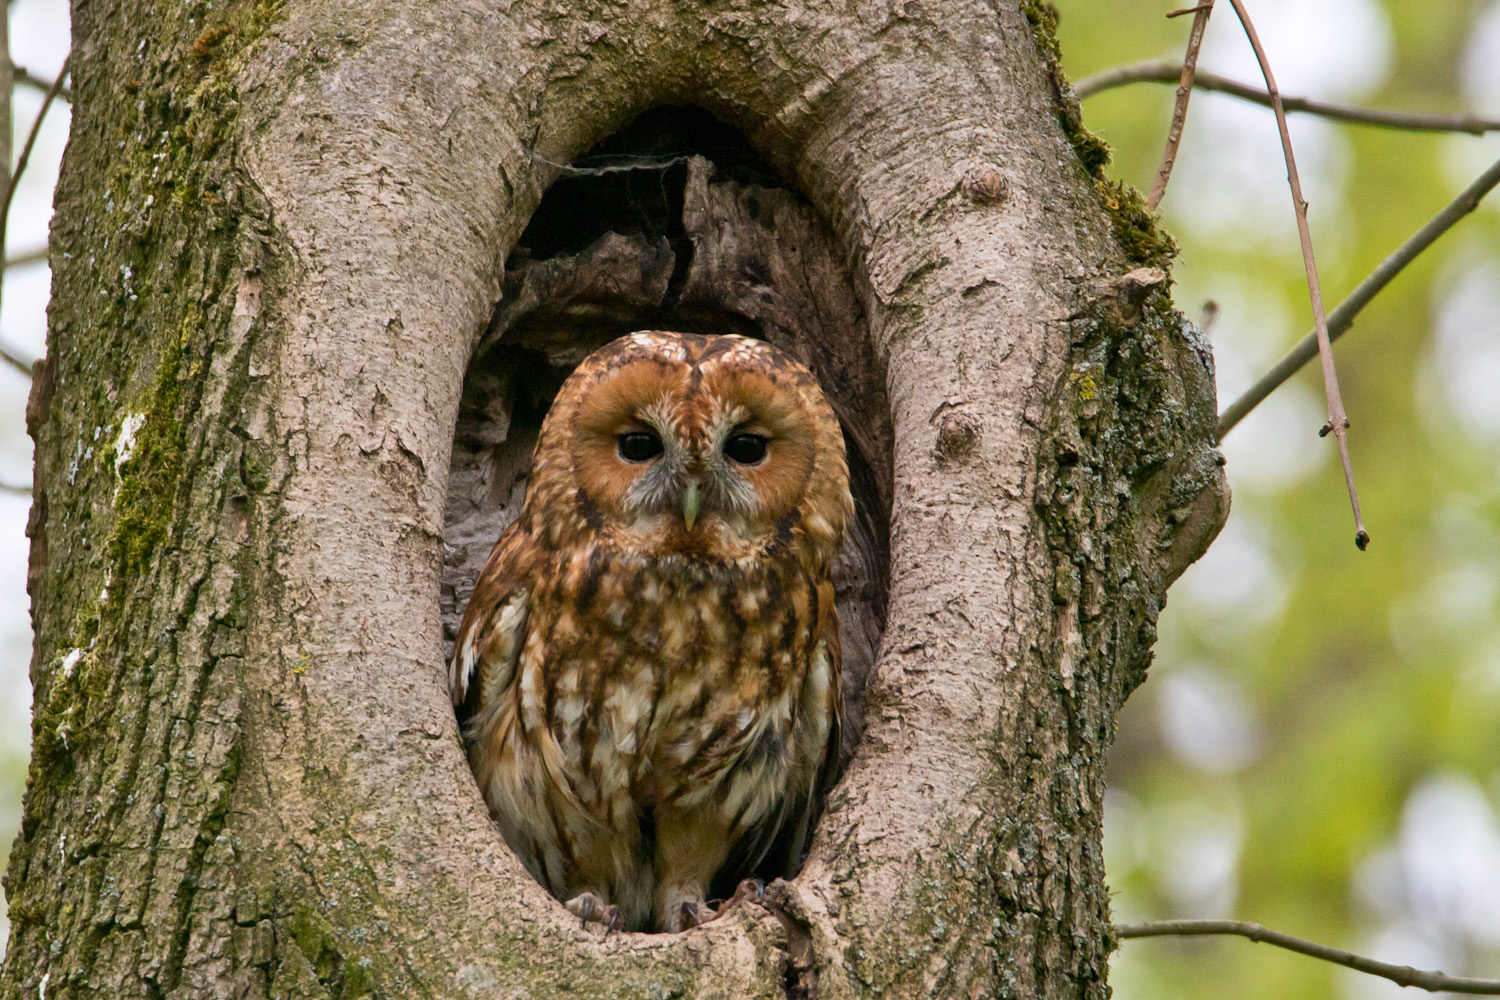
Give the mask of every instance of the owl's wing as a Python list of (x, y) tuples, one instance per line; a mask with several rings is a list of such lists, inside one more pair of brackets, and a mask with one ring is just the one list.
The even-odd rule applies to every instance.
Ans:
[(529, 591), (522, 581), (518, 565), (528, 540), (515, 523), (503, 532), (479, 578), (462, 620), (449, 669), (450, 692), (461, 722), (465, 722), (512, 684), (516, 665), (524, 640), (529, 608)]
[[(818, 587), (828, 613), (822, 616), (819, 636), (810, 659), (798, 723), (814, 725), (819, 733), (826, 724), (826, 736), (819, 745), (802, 750), (801, 768), (802, 780), (789, 787), (779, 806), (741, 837), (721, 871), (721, 876), (736, 878), (752, 873), (766, 878), (794, 876), (800, 867), (827, 794), (838, 778), (840, 761), (842, 701), (841, 674), (841, 651), (837, 615), (833, 611), (833, 588), (831, 582), (823, 581)], [(734, 886), (716, 884), (716, 891), (728, 896)]]

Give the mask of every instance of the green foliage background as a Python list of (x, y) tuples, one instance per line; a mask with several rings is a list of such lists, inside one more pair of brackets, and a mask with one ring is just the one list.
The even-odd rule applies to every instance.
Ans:
[[(1470, 415), (1476, 400), (1457, 398), (1434, 348), (1435, 322), (1456, 285), (1500, 262), (1496, 195), (1381, 294), (1336, 349), (1360, 491), (1373, 545), (1358, 553), (1334, 444), (1314, 437), (1322, 419), (1321, 382), (1312, 365), (1288, 389), (1293, 405), (1256, 412), (1225, 440), (1234, 499), (1230, 526), (1211, 554), (1173, 589), (1151, 678), (1126, 707), (1112, 760), (1106, 853), (1117, 921), (1175, 917), (1236, 917), (1392, 961), (1500, 977), (1500, 834), (1500, 627), (1496, 598), (1500, 558), (1500, 432)], [(1214, 329), (1223, 405), (1312, 327), (1294, 220), (1283, 176), (1280, 206), (1247, 230), (1212, 221), (1245, 194), (1232, 171), (1205, 176), (1192, 133), (1219, 135), (1207, 122), (1234, 99), (1197, 93), (1192, 101), (1184, 147), (1163, 207), (1165, 226), (1179, 238), (1175, 299), (1190, 316), (1209, 298), (1224, 308)], [(1330, 307), (1500, 154), (1500, 141), (1334, 125), (1312, 149), (1342, 182), (1308, 191), (1325, 298)], [(1245, 940), (1124, 941), (1112, 967), (1117, 995), (1127, 999), (1393, 996), (1397, 987)], [(1500, 113), (1500, 107), (1465, 108), (1464, 62), (1490, 7), (1463, 0), (1368, 0), (1389, 29), (1384, 72), (1354, 100), (1373, 107)], [(1075, 81), (1106, 67), (1147, 59), (1181, 60), (1191, 18), (1165, 19), (1175, 4), (1150, 0), (1058, 0), (1064, 68)], [(1113, 175), (1147, 190), (1161, 154), (1175, 87), (1138, 83), (1088, 99), (1083, 121), (1114, 147)], [(1312, 24), (1302, 46), (1277, 48), (1261, 26), (1283, 93), (1295, 93), (1296, 64), (1349, 41)], [(1487, 313), (1470, 336), (1500, 346), (1500, 313)], [(1251, 14), (1296, 19), (1295, 5), (1249, 0)], [(1238, 33), (1228, 0), (1217, 4), (1212, 33)], [(1199, 66), (1218, 69), (1215, 60), (1243, 37), (1219, 37)], [(1257, 109), (1267, 151), (1278, 149), (1272, 113)]]

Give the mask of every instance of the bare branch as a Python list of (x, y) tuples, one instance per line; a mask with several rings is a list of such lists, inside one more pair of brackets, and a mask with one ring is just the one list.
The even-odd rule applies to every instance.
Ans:
[(33, 264), (47, 260), (49, 249), (44, 245), (17, 254), (4, 260), (3, 267), (7, 269)]
[(29, 379), (32, 377), (33, 363), (28, 363), (16, 352), (4, 344), (0, 344), (0, 361), (10, 365)]
[(9, 24), (7, 18), (0, 18), (0, 194), (9, 189), (10, 180), (10, 167), (13, 149), (14, 86), (18, 72), (10, 53)]
[(0, 493), (7, 493), (16, 495), (31, 496), (34, 491), (30, 485), (11, 484), (0, 480)]
[(1440, 972), (1422, 970), (1381, 962), (1278, 932), (1253, 922), (1228, 920), (1168, 920), (1114, 926), (1115, 935), (1121, 939), (1169, 936), (1235, 935), (1262, 942), (1390, 980), (1402, 986), (1410, 986), (1434, 992), (1441, 991), (1481, 995), (1500, 995), (1500, 980), (1449, 976)]
[[(3, 247), (8, 229), (8, 218), (11, 205), (43, 123), (69, 71), (70, 56), (65, 59), (57, 77), (52, 83), (34, 120), (16, 163), (14, 170), (10, 175), (4, 193), (4, 199), (0, 206), (0, 247)], [(0, 290), (3, 290), (3, 271), (0, 271)]]
[(1356, 545), (1362, 551), (1368, 546), (1369, 535), (1364, 526), (1347, 443), (1348, 419), (1343, 406), (1333, 359), (1307, 216), (1307, 203), (1303, 196), (1284, 111), (1272, 70), (1251, 20), (1241, 0), (1230, 0), (1257, 58), (1269, 93), (1280, 136), (1303, 256), (1319, 351), (1322, 363), (1328, 418), (1319, 436), (1332, 432), (1338, 445), (1356, 527)]
[[(14, 101), (14, 87), (16, 68), (10, 53), (10, 45), (8, 17), (0, 18), (0, 194), (8, 195), (11, 188), (11, 178), (10, 167), (13, 149)], [(0, 226), (0, 256), (3, 256), (6, 230)], [(4, 270), (0, 270), (0, 292), (3, 292)]]
[(52, 83), (34, 120), (18, 158), (14, 171), (10, 177), (3, 204), (0, 208), (0, 237), (5, 232), (9, 209), (43, 123), (68, 74), (68, 59), (66, 59), (57, 77)]
[[(1354, 319), (1370, 301), (1413, 260), (1455, 224), (1474, 210), (1488, 192), (1500, 184), (1500, 161), (1497, 161), (1437, 215), (1391, 254), (1369, 275), (1327, 316), (1329, 340), (1336, 340), (1351, 327)], [(1318, 348), (1315, 332), (1309, 332), (1283, 359), (1223, 411), (1218, 420), (1215, 433), (1220, 441), (1246, 416), (1317, 354)]]
[[(1306, 113), (1350, 123), (1414, 131), (1457, 132), (1478, 135), (1500, 130), (1500, 119), (1475, 115), (1400, 111), (1362, 108), (1325, 102), (1294, 96), (1282, 96), (1284, 111)], [(1183, 66), (1163, 61), (1144, 61), (1098, 72), (1075, 82), (1074, 88), (1080, 99), (1123, 86), (1141, 82), (1176, 83), (1181, 79)], [(1271, 97), (1265, 90), (1204, 70), (1196, 71), (1193, 84), (1196, 89), (1223, 93), (1267, 107), (1271, 106)]]
[[(20, 66), (13, 66), (14, 82), (28, 86), (40, 92), (45, 93), (49, 90), (52, 82), (36, 76), (25, 68)], [(59, 92), (57, 96), (67, 103), (72, 103), (72, 97), (71, 88), (64, 87)]]
[[(1168, 184), (1180, 143), (1192, 90), (1197, 60), (1206, 27), (1212, 11), (1214, 0), (1206, 0), (1193, 10), (1194, 16), (1184, 61), (1181, 67), (1173, 115), (1160, 164), (1147, 200), (1147, 208), (1153, 210), (1159, 205)], [(1186, 14), (1187, 9), (1171, 12), (1168, 17)]]

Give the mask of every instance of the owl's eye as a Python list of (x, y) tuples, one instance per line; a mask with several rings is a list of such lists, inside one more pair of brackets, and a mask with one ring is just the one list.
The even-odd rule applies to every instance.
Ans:
[(663, 453), (663, 443), (656, 435), (648, 432), (627, 432), (617, 437), (619, 455), (628, 462), (645, 462)]
[(753, 434), (736, 434), (728, 439), (723, 448), (724, 455), (739, 465), (757, 465), (766, 457), (768, 440), (765, 436)]

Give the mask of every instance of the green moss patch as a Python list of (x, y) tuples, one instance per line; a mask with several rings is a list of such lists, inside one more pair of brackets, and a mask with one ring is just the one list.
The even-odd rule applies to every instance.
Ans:
[(1026, 17), (1051, 85), (1054, 111), (1068, 141), (1111, 221), (1114, 237), (1129, 261), (1139, 265), (1166, 268), (1177, 253), (1176, 241), (1160, 227), (1158, 216), (1146, 208), (1145, 200), (1138, 190), (1123, 181), (1111, 179), (1104, 173), (1112, 155), (1108, 143), (1084, 127), (1080, 104), (1061, 65), (1061, 48), (1057, 35), (1059, 14), (1055, 6), (1045, 0), (1021, 0), (1021, 10)]

